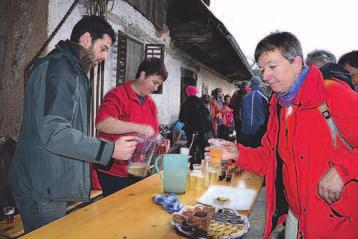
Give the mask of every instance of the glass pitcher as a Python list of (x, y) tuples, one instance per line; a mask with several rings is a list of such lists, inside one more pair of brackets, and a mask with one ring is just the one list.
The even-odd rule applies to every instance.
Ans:
[[(179, 154), (165, 154), (164, 156), (160, 156), (156, 158), (155, 163), (155, 168), (157, 173), (160, 174), (161, 179), (163, 182), (163, 189), (164, 193), (168, 193), (183, 194), (186, 192), (187, 172), (188, 168), (188, 161), (190, 156)], [(163, 161), (163, 177), (160, 173), (160, 170), (158, 166), (158, 162), (162, 159)]]

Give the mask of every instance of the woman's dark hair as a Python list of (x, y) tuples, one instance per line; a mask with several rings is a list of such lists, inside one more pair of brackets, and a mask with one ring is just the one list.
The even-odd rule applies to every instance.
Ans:
[(201, 98), (204, 103), (205, 104), (209, 104), (211, 100), (211, 97), (207, 94), (203, 94)]
[(161, 59), (157, 58), (148, 58), (144, 60), (143, 60), (139, 66), (136, 75), (136, 79), (140, 77), (141, 72), (144, 71), (146, 75), (146, 77), (152, 75), (158, 75), (162, 77), (164, 82), (167, 79), (168, 73), (165, 66), (164, 62)]
[(78, 43), (80, 38), (83, 34), (87, 32), (90, 33), (91, 37), (92, 37), (92, 41), (94, 41), (103, 37), (103, 34), (108, 34), (112, 40), (112, 44), (114, 44), (116, 40), (116, 36), (114, 31), (110, 24), (104, 19), (102, 17), (96, 16), (84, 16), (74, 27), (72, 31), (70, 40), (74, 42)]
[(231, 98), (231, 96), (229, 95), (225, 95), (224, 98), (225, 101), (227, 98)]
[(300, 56), (303, 62), (303, 57), (301, 45), (297, 38), (291, 33), (287, 32), (274, 32), (267, 36), (259, 42), (256, 48), (254, 58), (257, 63), (262, 54), (276, 50), (280, 50), (281, 54), (291, 63), (294, 61), (296, 56)]

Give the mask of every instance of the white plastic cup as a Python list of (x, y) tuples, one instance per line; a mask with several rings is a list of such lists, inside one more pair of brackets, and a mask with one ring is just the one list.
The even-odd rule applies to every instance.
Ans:
[(189, 153), (189, 148), (183, 147), (181, 148), (180, 149), (180, 154), (187, 155), (188, 157)]

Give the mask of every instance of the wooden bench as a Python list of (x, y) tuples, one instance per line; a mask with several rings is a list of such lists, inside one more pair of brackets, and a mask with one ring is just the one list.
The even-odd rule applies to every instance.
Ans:
[[(24, 231), (22, 221), (19, 213), (14, 216), (14, 222), (11, 224), (6, 224), (6, 220), (1, 220), (0, 223), (0, 239), (8, 239), (17, 238), (23, 235)], [(67, 214), (68, 214), (76, 210), (94, 202), (102, 198), (102, 191), (100, 190), (92, 190), (91, 193), (89, 202), (81, 202), (69, 203), (67, 209)]]

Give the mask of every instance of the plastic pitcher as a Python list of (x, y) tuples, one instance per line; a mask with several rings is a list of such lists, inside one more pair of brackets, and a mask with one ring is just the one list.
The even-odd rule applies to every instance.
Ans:
[[(155, 163), (155, 168), (157, 173), (160, 174), (161, 180), (163, 181), (163, 189), (164, 193), (168, 193), (183, 194), (186, 192), (187, 172), (188, 168), (188, 160), (190, 156), (179, 154), (166, 154), (156, 158)], [(161, 175), (160, 170), (158, 166), (159, 159), (163, 159), (163, 175)]]
[(141, 135), (137, 135), (136, 139), (135, 139), (138, 143), (134, 152), (132, 156), (128, 161), (128, 174), (139, 177), (145, 177), (147, 174), (151, 161), (153, 155), (158, 147), (158, 144), (159, 140), (157, 140), (155, 136), (151, 137), (146, 137)]

